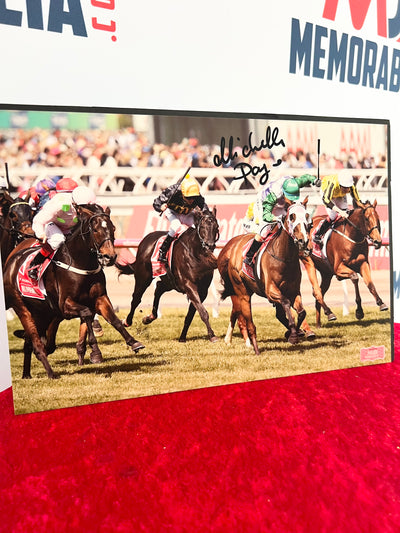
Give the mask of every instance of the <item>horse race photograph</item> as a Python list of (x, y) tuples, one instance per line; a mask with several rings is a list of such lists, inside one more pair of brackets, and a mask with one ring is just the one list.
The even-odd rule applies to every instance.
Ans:
[(161, 112), (155, 115), (138, 109), (129, 114), (32, 110), (0, 109), (0, 227), (2, 271), (15, 414), (19, 414), (298, 375), (387, 363), (393, 359), (390, 157), (388, 151), (389, 121), (305, 117)]

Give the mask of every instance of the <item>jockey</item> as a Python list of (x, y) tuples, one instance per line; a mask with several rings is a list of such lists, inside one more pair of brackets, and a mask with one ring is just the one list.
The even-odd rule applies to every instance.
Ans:
[(308, 174), (305, 174), (299, 177), (284, 176), (273, 179), (262, 190), (258, 192), (253, 209), (253, 225), (252, 230), (256, 235), (243, 261), (247, 265), (251, 265), (256, 254), (265, 238), (271, 232), (271, 227), (277, 223), (286, 213), (286, 209), (287, 205), (299, 200), (300, 196), (300, 189), (305, 186), (314, 185), (319, 186), (319, 180), (315, 177)]
[(169, 230), (165, 239), (161, 246), (158, 259), (161, 262), (166, 262), (167, 253), (178, 229), (181, 224), (192, 226), (194, 222), (193, 210), (196, 208), (202, 210), (209, 210), (204, 198), (200, 193), (200, 188), (198, 182), (187, 174), (185, 178), (165, 189), (153, 202), (153, 207), (157, 212), (164, 213), (170, 224)]
[(33, 280), (37, 280), (40, 266), (44, 261), (48, 257), (65, 242), (66, 235), (70, 230), (78, 221), (77, 214), (73, 204), (80, 205), (94, 203), (96, 202), (96, 197), (94, 192), (86, 186), (79, 186), (75, 181), (70, 178), (62, 178), (57, 182), (56, 187), (57, 193), (49, 200), (45, 204), (42, 208), (35, 216), (32, 223), (32, 227), (37, 238), (43, 240), (43, 244), (39, 252), (32, 261), (27, 275)]
[(361, 201), (355, 184), (351, 175), (341, 171), (339, 174), (324, 176), (321, 184), (322, 200), (327, 210), (328, 215), (314, 235), (313, 241), (319, 245), (322, 245), (323, 236), (333, 221), (339, 217), (348, 218), (348, 209), (347, 196), (348, 192), (357, 203)]

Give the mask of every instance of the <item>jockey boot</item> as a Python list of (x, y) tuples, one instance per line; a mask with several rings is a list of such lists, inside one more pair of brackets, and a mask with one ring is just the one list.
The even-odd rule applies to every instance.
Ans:
[(255, 255), (261, 247), (262, 241), (258, 241), (254, 239), (248, 251), (247, 252), (243, 262), (248, 265), (252, 265), (253, 261), (253, 259)]
[(325, 233), (328, 229), (330, 227), (331, 223), (330, 218), (329, 220), (328, 218), (324, 220), (319, 228), (315, 233), (313, 239), (314, 242), (320, 246), (322, 245), (323, 237)]
[(171, 244), (174, 239), (174, 237), (168, 234), (167, 234), (165, 239), (160, 248), (159, 252), (158, 261), (165, 263), (167, 262), (167, 253), (171, 245)]
[(39, 277), (39, 269), (47, 257), (51, 254), (53, 250), (49, 246), (45, 244), (40, 250), (38, 254), (34, 258), (31, 263), (28, 271), (28, 275), (30, 279), (37, 281)]

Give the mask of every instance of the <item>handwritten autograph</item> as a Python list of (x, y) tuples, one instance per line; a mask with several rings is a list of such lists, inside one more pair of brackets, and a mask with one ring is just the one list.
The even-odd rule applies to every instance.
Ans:
[[(279, 139), (279, 127), (272, 128), (269, 125), (266, 129), (265, 136), (258, 145), (253, 145), (252, 138), (253, 132), (249, 132), (248, 143), (241, 148), (241, 155), (245, 158), (265, 149), (271, 149), (275, 146), (285, 146), (283, 139)], [(239, 153), (234, 148), (234, 138), (230, 135), (227, 148), (225, 137), (221, 137), (220, 146), (220, 154), (216, 154), (213, 159), (215, 167), (221, 166), (225, 164), (229, 164), (239, 157)], [(232, 168), (241, 170), (241, 175), (233, 179), (246, 179), (250, 174), (255, 177), (259, 174), (260, 184), (263, 185), (268, 181), (270, 169), (268, 169), (265, 163), (262, 166), (254, 165), (244, 162), (239, 162)], [(283, 161), (279, 158), (273, 165), (273, 167), (279, 166)], [(240, 141), (239, 136), (236, 141)]]

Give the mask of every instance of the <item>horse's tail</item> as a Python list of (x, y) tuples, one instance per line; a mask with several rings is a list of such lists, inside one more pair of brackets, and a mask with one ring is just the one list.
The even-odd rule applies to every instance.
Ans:
[(223, 290), (219, 291), (221, 300), (227, 299), (226, 298), (235, 294), (234, 290), (233, 285), (228, 274), (228, 265), (229, 259), (226, 255), (220, 261), (218, 266), (220, 271), (221, 279), (221, 283), (223, 287)]
[(135, 262), (124, 264), (116, 262), (115, 265), (119, 272), (118, 276), (122, 275), (122, 274), (126, 275), (130, 275), (135, 274), (135, 265), (136, 261), (133, 261)]

